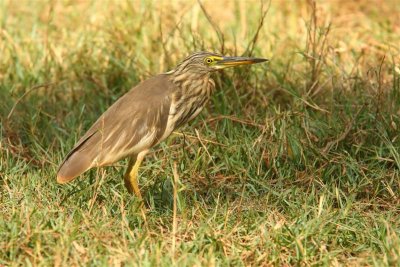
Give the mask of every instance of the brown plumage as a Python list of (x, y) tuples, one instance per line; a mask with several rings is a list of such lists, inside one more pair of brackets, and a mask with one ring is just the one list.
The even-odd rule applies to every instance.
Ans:
[(232, 66), (262, 62), (267, 60), (254, 58), (224, 57), (210, 52), (198, 52), (188, 57), (173, 70), (164, 74), (160, 74), (144, 81), (132, 89), (118, 100), (107, 110), (101, 116), (77, 143), (61, 164), (57, 174), (57, 182), (62, 183), (67, 183), (91, 168), (109, 165), (131, 155), (131, 160), (125, 176), (125, 181), (129, 191), (134, 191), (141, 198), (136, 180), (137, 170), (143, 158), (149, 149), (158, 144), (170, 135), (174, 130), (197, 116), (208, 101), (215, 85), (210, 76), (212, 71)]
[(160, 142), (167, 123), (168, 112), (171, 105), (171, 93), (175, 87), (171, 83), (166, 74), (161, 74), (145, 81), (131, 90), (114, 103), (93, 125), (81, 139), (77, 143), (61, 165), (57, 175), (57, 181), (60, 183), (65, 183), (70, 181), (84, 172), (93, 167), (97, 167), (109, 165), (132, 154), (136, 154), (140, 152), (141, 148), (135, 147), (146, 135), (149, 132), (154, 131), (154, 137), (146, 148)]

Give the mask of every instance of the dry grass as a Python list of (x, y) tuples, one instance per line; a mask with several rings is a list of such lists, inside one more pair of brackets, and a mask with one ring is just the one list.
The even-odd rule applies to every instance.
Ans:
[[(203, 1), (199, 4), (195, 1), (18, 1), (0, 1), (0, 183), (0, 265), (177, 265), (181, 266), (248, 265), (359, 265), (394, 266), (400, 263), (400, 178), (400, 137), (400, 7), (396, 1)], [(66, 187), (55, 184), (55, 172), (61, 159), (96, 118), (121, 95), (138, 82), (154, 74), (167, 71), (189, 53), (198, 50), (208, 50), (233, 55), (249, 54), (271, 58), (270, 64), (227, 71), (215, 76), (218, 87), (208, 108), (200, 117), (155, 149), (142, 166), (140, 182), (150, 208), (144, 219), (136, 199), (127, 194), (121, 178), (125, 164), (92, 171)]]

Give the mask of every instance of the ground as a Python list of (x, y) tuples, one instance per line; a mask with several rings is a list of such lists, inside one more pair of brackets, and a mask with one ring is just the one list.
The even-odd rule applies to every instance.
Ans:
[[(224, 265), (245, 266), (331, 265), (394, 266), (400, 264), (400, 133), (400, 8), (396, 1), (164, 1), (49, 1), (0, 1), (0, 153), (0, 266), (51, 265), (206, 266)], [(140, 186), (146, 202), (146, 212), (141, 211), (140, 202), (126, 191), (122, 178), (127, 162), (122, 161), (111, 167), (90, 171), (68, 185), (57, 185), (55, 176), (59, 163), (77, 141), (104, 110), (137, 83), (155, 74), (169, 70), (190, 52), (205, 50), (231, 55), (250, 55), (269, 58), (269, 63), (228, 70), (214, 75), (217, 89), (206, 109), (196, 120), (175, 133), (147, 156), (140, 170)]]

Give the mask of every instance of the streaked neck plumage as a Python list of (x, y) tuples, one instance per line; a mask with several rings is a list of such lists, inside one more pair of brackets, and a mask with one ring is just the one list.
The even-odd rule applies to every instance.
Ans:
[(215, 83), (210, 76), (210, 72), (196, 72), (196, 70), (182, 64), (169, 73), (171, 82), (176, 85), (176, 89), (172, 97), (172, 104), (174, 107), (174, 112), (176, 115), (174, 128), (177, 128), (196, 117), (201, 111), (210, 98), (211, 94), (215, 87)]

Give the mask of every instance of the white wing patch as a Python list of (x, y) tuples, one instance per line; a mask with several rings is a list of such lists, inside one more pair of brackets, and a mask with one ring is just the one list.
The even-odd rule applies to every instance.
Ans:
[(164, 134), (162, 136), (159, 141), (160, 142), (167, 138), (172, 132), (174, 129), (176, 120), (178, 117), (175, 113), (177, 112), (176, 107), (176, 103), (173, 101), (172, 100), (170, 107), (167, 124), (166, 127)]

